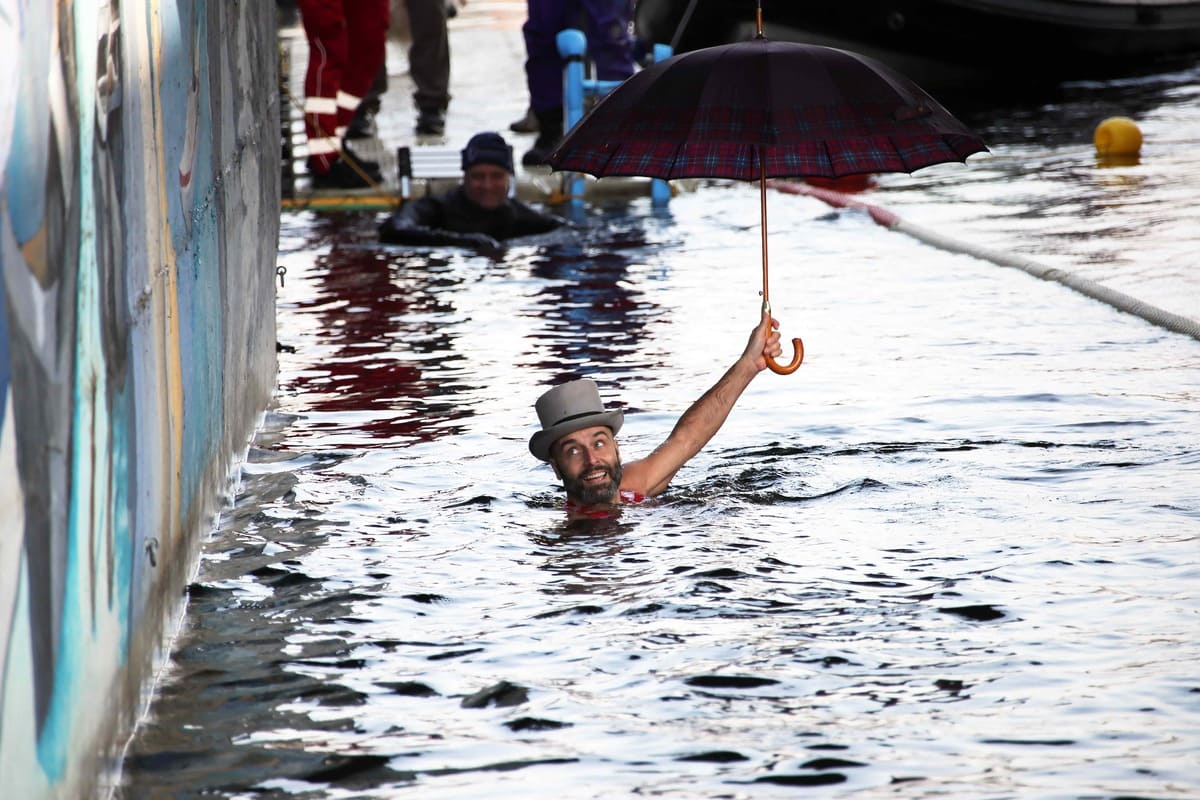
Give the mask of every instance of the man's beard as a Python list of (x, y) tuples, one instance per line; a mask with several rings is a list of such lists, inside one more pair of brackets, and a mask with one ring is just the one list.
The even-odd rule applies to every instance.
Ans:
[(610, 480), (602, 486), (587, 485), (580, 479), (563, 478), (565, 490), (568, 496), (583, 505), (599, 505), (612, 503), (617, 497), (623, 472), (621, 464), (618, 463), (607, 468)]

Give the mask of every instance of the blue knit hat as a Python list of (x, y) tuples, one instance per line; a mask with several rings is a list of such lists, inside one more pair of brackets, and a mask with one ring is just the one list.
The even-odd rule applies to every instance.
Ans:
[(472, 137), (462, 151), (462, 168), (464, 172), (471, 166), (482, 163), (498, 166), (510, 173), (514, 172), (512, 147), (496, 132), (481, 132)]

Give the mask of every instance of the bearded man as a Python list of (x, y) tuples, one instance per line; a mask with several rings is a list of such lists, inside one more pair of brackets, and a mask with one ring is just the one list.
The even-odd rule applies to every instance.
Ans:
[(635, 503), (663, 492), (679, 469), (707, 444), (725, 422), (736, 401), (756, 375), (767, 367), (767, 358), (778, 358), (782, 351), (777, 322), (765, 310), (758, 326), (753, 330), (743, 353), (721, 378), (684, 412), (665, 441), (646, 456), (623, 465), (616, 436), (623, 425), (623, 411), (604, 408), (595, 382), (588, 379), (573, 380), (548, 390), (534, 403), (542, 427), (529, 441), (530, 452), (541, 461), (549, 463), (565, 488), (570, 511), (587, 515), (625, 503)]

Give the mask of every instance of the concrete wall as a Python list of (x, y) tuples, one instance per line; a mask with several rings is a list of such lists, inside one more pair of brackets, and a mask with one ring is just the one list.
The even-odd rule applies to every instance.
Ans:
[(191, 0), (0, 0), (0, 311), (0, 799), (75, 798), (102, 793), (117, 750), (127, 739), (163, 645), (181, 610), (182, 590), (193, 571), (199, 546), (230, 488), (229, 478), (271, 393), (275, 379), (274, 271), (279, 219), (279, 119), (275, 3)]

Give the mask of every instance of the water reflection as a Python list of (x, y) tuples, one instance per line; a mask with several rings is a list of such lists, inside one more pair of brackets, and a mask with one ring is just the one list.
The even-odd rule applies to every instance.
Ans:
[(542, 285), (534, 300), (536, 313), (545, 323), (537, 337), (538, 351), (522, 359), (523, 364), (540, 367), (549, 375), (547, 383), (556, 383), (586, 375), (606, 365), (631, 362), (630, 356), (644, 348), (644, 330), (662, 312), (639, 283), (656, 275), (647, 273), (644, 262), (648, 242), (644, 221), (632, 218), (625, 209), (616, 209), (587, 220), (587, 233), (577, 242), (544, 249), (528, 261), (530, 272)]
[(291, 328), (312, 335), (309, 351), (296, 356), (311, 365), (291, 373), (282, 385), (308, 405), (315, 420), (305, 428), (330, 445), (329, 434), (344, 434), (346, 441), (379, 447), (458, 434), (475, 413), (476, 371), (482, 366), (464, 353), (478, 352), (480, 327), (458, 298), (472, 286), (527, 274), (540, 288), (530, 297), (525, 314), (539, 317), (537, 337), (527, 340), (532, 350), (500, 357), (544, 371), (554, 381), (588, 374), (615, 363), (625, 363), (645, 346), (645, 328), (660, 312), (641, 284), (661, 275), (645, 262), (648, 245), (646, 215), (621, 206), (589, 211), (566, 233), (519, 240), (496, 252), (482, 253), (454, 248), (401, 248), (376, 244), (361, 218), (313, 219), (309, 228), (297, 231), (296, 252), (319, 252), (309, 267), (307, 291), (288, 294), (298, 299), (281, 305), (281, 341), (287, 342)]
[(1091, 142), (1095, 126), (1108, 117), (1125, 116), (1136, 120), (1161, 113), (1172, 106), (1194, 103), (1200, 65), (1183, 70), (1109, 81), (1077, 81), (1046, 86), (1035, 92), (1022, 91), (1018, 96), (999, 98), (993, 94), (976, 92), (939, 97), (951, 111), (982, 136), (991, 148), (1028, 144), (1047, 149)]
[[(1193, 189), (1197, 180), (1197, 110), (1200, 106), (1200, 64), (1186, 69), (1107, 82), (1071, 82), (1055, 87), (1051, 96), (1036, 95), (1000, 101), (983, 94), (954, 111), (986, 140), (992, 153), (972, 159), (971, 170), (943, 171), (937, 184), (891, 176), (882, 182), (883, 203), (901, 215), (918, 214), (932, 201), (941, 203), (937, 218), (945, 230), (963, 241), (1024, 255), (1097, 282), (1173, 313), (1194, 319), (1200, 298), (1197, 281), (1186, 278), (1196, 243), (1197, 215)], [(1119, 164), (1098, 159), (1094, 144), (1095, 129), (1107, 118), (1117, 116), (1133, 118), (1145, 136), (1137, 163)], [(968, 198), (958, 210), (954, 204)]]
[[(304, 568), (301, 560), (329, 543), (340, 524), (332, 518), (312, 515), (295, 490), (316, 476), (336, 467), (343, 459), (336, 456), (281, 458), (276, 451), (256, 450), (251, 452), (249, 473), (236, 507), (225, 514), (225, 523), (211, 546), (221, 556), (209, 562), (204, 575), (187, 588), (189, 612), (195, 618), (172, 652), (174, 679), (158, 687), (159, 714), (142, 724), (142, 740), (156, 743), (151, 749), (134, 743), (126, 759), (125, 772), (135, 785), (116, 794), (130, 800), (149, 797), (238, 796), (248, 793), (263, 797), (263, 780), (285, 778), (314, 783), (395, 780), (404, 778), (368, 756), (277, 746), (295, 736), (321, 743), (355, 728), (355, 712), (369, 696), (347, 679), (366, 664), (357, 654), (354, 630), (360, 606), (386, 591), (386, 575), (377, 572), (350, 579)], [(273, 416), (259, 442), (264, 445), (289, 432), (299, 419)], [(258, 720), (247, 730), (245, 719)]]
[[(600, 520), (576, 520), (564, 523), (556, 532), (530, 536), (531, 542), (537, 547), (530, 555), (543, 561), (539, 567), (547, 573), (538, 591), (550, 596), (563, 596), (595, 594), (609, 598), (627, 590), (630, 564), (639, 560), (636, 555), (624, 553), (627, 548), (639, 549), (630, 537), (637, 529), (632, 523), (622, 523), (617, 517)], [(586, 607), (571, 607), (570, 613), (594, 613), (605, 608), (601, 604)], [(566, 614), (569, 609), (555, 609), (550, 615)]]
[(281, 307), (280, 314), (297, 316), (296, 325), (316, 328), (304, 356), (312, 366), (294, 373), (282, 384), (287, 392), (305, 396), (307, 405), (315, 415), (328, 415), (310, 427), (313, 437), (324, 438), (337, 431), (365, 435), (355, 441), (364, 446), (392, 446), (408, 440), (427, 441), (461, 431), (461, 421), (473, 414), (470, 405), (459, 401), (458, 396), (472, 389), (455, 370), (452, 381), (447, 373), (456, 366), (456, 335), (447, 323), (455, 319), (454, 295), (464, 280), (450, 268), (450, 259), (443, 253), (392, 251), (359, 243), (354, 224), (336, 228), (327, 224), (315, 226), (321, 243), (329, 248), (311, 264), (312, 291)]
[[(777, 204), (780, 260), (817, 257), (829, 264), (804, 282), (813, 357), (795, 377), (757, 381), (715, 440), (659, 501), (598, 521), (568, 521), (546, 472), (525, 452), (536, 378), (593, 370), (633, 388), (634, 401), (662, 411), (645, 425), (661, 434), (716, 367), (704, 352), (682, 371), (646, 364), (652, 348), (744, 336), (742, 323), (726, 313), (729, 264), (756, 252), (757, 230), (735, 230), (746, 195), (714, 185), (674, 202), (678, 218), (664, 223), (634, 209), (615, 211), (574, 240), (520, 245), (491, 257), (445, 250), (402, 252), (380, 247), (356, 221), (284, 223), (288, 284), (279, 313), (280, 338), (298, 351), (280, 356), (288, 424), (261, 437), (236, 507), (224, 516), (192, 589), (194, 603), (152, 716), (131, 748), (128, 797), (396, 798), (527, 797), (783, 797), (826, 783), (843, 798), (1186, 796), (1195, 735), (1197, 462), (1195, 341), (1157, 331), (1075, 296), (839, 215), (831, 222), (801, 200)], [(1004, 239), (1062, 257), (1092, 225), (1142, 227), (1147, 252), (1196, 238), (1156, 220), (1195, 207), (1193, 183), (1164, 189), (1163, 153), (1126, 172), (1095, 169), (1083, 107), (1068, 125), (1085, 143), (1053, 149), (999, 116), (990, 124), (1018, 135), (979, 167), (906, 180), (913, 210), (946, 225), (1000, 207), (1029, 226)], [(1046, 107), (1025, 117), (1053, 137), (1059, 111)], [(1091, 237), (1095, 251), (1114, 246), (1108, 232)], [(410, 429), (399, 423), (418, 408), (427, 415)], [(1180, 177), (1195, 167), (1179, 152)]]

